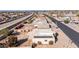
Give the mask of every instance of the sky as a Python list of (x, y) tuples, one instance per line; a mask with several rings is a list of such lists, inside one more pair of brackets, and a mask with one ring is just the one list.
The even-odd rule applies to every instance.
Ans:
[(79, 9), (77, 6), (79, 4), (78, 1), (79, 0), (0, 0), (0, 10), (63, 10), (63, 9), (68, 10), (72, 10), (75, 9), (73, 10)]

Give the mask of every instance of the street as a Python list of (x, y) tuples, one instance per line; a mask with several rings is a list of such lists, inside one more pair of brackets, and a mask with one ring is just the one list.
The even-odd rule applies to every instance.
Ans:
[(52, 17), (49, 16), (54, 23), (57, 23), (57, 26), (69, 37), (72, 41), (73, 42), (79, 47), (79, 33), (68, 27), (62, 23), (58, 21)]

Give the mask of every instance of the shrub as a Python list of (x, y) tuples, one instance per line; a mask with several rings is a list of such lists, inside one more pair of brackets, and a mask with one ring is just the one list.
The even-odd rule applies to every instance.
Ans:
[(49, 45), (53, 45), (53, 41), (49, 41)]
[(64, 23), (68, 24), (70, 22), (67, 18), (67, 20), (64, 20)]
[(33, 22), (33, 20), (29, 20), (28, 23), (29, 24)]
[(34, 43), (32, 44), (32, 48), (34, 48), (38, 45), (35, 43)]
[(42, 44), (39, 40), (38, 43), (40, 46)]
[(17, 37), (12, 35), (13, 36), (9, 36), (8, 39), (8, 43), (10, 47), (15, 47), (17, 42)]

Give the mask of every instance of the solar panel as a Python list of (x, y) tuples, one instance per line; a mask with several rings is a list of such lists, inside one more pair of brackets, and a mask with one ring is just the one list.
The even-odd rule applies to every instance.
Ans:
[(51, 36), (34, 36), (34, 38), (54, 38)]

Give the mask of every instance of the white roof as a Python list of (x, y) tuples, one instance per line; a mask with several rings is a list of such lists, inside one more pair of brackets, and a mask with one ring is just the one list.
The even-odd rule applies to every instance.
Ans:
[(49, 36), (53, 35), (54, 32), (50, 29), (36, 29), (35, 32), (36, 32), (34, 36), (46, 36), (51, 35)]
[(43, 33), (51, 33), (52, 32), (51, 29), (38, 29), (38, 32)]
[[(33, 37), (37, 36), (35, 37), (42, 36), (48, 36), (46, 37), (51, 36), (52, 36), (53, 38), (52, 38), (49, 39), (52, 39), (54, 40), (54, 37), (53, 36), (53, 35), (55, 32), (50, 29), (33, 29), (33, 31), (29, 33), (28, 34), (29, 39), (31, 39), (35, 41), (35, 39), (39, 40), (42, 39), (42, 38), (38, 38), (38, 39)], [(50, 38), (45, 38), (46, 39), (47, 39), (50, 40), (48, 39)], [(44, 41), (44, 39), (43, 37), (43, 39)]]

